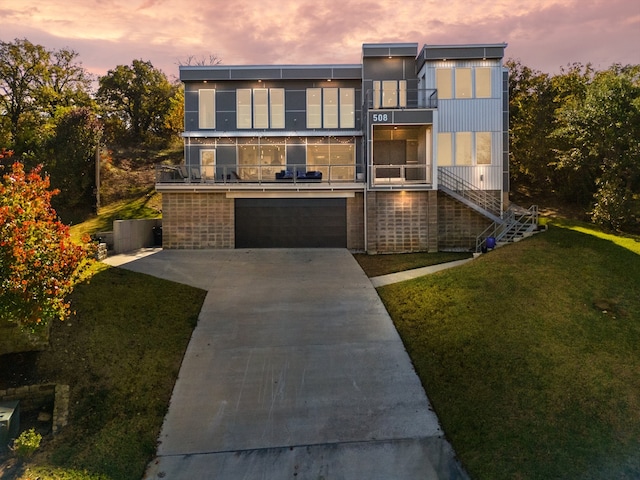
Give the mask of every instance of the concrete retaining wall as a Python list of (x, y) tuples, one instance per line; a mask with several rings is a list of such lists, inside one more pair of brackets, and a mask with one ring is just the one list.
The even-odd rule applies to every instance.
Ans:
[(115, 220), (113, 224), (113, 249), (116, 254), (132, 251), (141, 248), (154, 246), (155, 242), (154, 235), (154, 227), (159, 227), (163, 224), (161, 219), (139, 219), (135, 220)]

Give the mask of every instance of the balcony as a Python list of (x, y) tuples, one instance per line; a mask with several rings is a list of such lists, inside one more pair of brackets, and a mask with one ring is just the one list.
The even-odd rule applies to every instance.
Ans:
[(437, 89), (383, 89), (380, 90), (372, 89), (365, 91), (365, 98), (364, 102), (366, 110), (389, 109), (436, 109), (438, 105)]
[(431, 165), (390, 164), (386, 165), (374, 165), (370, 166), (370, 177), (372, 180), (372, 187), (412, 187), (421, 186), (428, 188), (432, 188), (432, 169)]
[(220, 166), (164, 165), (155, 165), (156, 188), (178, 190), (183, 188), (212, 190), (219, 189), (309, 189), (364, 188), (364, 166), (351, 164), (347, 165), (326, 164), (308, 165), (254, 165)]

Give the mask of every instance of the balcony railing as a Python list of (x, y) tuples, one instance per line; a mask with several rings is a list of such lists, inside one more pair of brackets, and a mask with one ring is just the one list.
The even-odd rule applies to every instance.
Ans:
[(411, 89), (403, 90), (367, 90), (365, 93), (365, 105), (367, 110), (376, 109), (434, 109), (438, 107), (437, 89)]
[(413, 165), (403, 164), (397, 165), (391, 164), (389, 165), (374, 165), (370, 167), (372, 182), (374, 186), (390, 186), (414, 184), (415, 185), (428, 185), (432, 183), (432, 169), (430, 165)]
[(155, 165), (156, 184), (199, 184), (222, 185), (255, 184), (292, 184), (325, 183), (329, 184), (338, 183), (364, 183), (363, 167), (352, 164), (346, 165), (334, 165), (319, 164), (315, 165), (254, 165), (220, 166), (166, 165)]

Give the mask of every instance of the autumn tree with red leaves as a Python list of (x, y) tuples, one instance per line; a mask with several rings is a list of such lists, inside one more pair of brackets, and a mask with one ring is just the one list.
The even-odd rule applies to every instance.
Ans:
[[(49, 178), (41, 175), (40, 166), (26, 174), (23, 164), (15, 162), (3, 176), (0, 185), (0, 322), (14, 322), (27, 329), (34, 330), (56, 319), (65, 320), (71, 312), (68, 296), (85, 272), (92, 259), (92, 244), (87, 240), (80, 244), (75, 243), (70, 236), (69, 227), (60, 222), (50, 203), (51, 199), (57, 192), (50, 189)], [(2, 149), (0, 158), (10, 157), (12, 153)]]

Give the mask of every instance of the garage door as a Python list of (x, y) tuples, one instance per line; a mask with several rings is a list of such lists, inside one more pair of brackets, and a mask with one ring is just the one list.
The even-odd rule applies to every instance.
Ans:
[(282, 199), (270, 198), (266, 199), (235, 199), (235, 248), (296, 248), (319, 247), (327, 248), (346, 247), (346, 199), (340, 198), (306, 199), (308, 198)]

